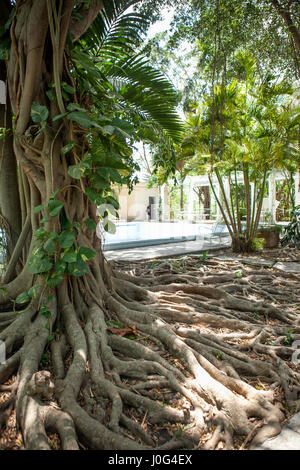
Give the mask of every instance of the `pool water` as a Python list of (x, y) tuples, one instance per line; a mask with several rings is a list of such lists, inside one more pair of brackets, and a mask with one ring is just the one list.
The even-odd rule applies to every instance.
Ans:
[(174, 243), (182, 241), (190, 241), (209, 237), (215, 226), (211, 224), (168, 223), (148, 222), (125, 222), (116, 224), (116, 233), (114, 234), (105, 233), (104, 238), (104, 250), (109, 250), (151, 245), (169, 243)]

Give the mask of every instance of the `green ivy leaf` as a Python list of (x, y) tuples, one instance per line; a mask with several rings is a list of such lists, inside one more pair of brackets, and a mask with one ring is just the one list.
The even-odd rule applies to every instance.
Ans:
[(64, 278), (62, 274), (60, 273), (55, 273), (48, 277), (47, 281), (46, 281), (48, 286), (53, 287), (57, 286), (59, 284), (63, 281)]
[(39, 205), (35, 207), (34, 207), (33, 211), (34, 213), (38, 213), (42, 211), (44, 209), (44, 205)]
[(106, 203), (106, 199), (105, 199), (94, 189), (90, 187), (87, 187), (86, 190), (86, 194), (89, 199), (98, 206)]
[(49, 112), (46, 106), (40, 105), (39, 103), (35, 102), (33, 102), (31, 108), (31, 117), (34, 123), (41, 123), (42, 121), (46, 121), (49, 115)]
[(90, 129), (92, 127), (97, 126), (97, 125), (90, 116), (89, 116), (85, 113), (81, 111), (76, 111), (69, 113), (67, 116), (68, 119), (76, 122), (84, 128), (86, 129)]
[(55, 242), (51, 239), (49, 239), (45, 242), (44, 247), (45, 251), (49, 254), (52, 255), (54, 253), (55, 249)]
[(41, 238), (41, 239), (45, 237), (47, 234), (47, 233), (44, 228), (45, 227), (41, 227), (34, 232), (34, 236), (37, 238)]
[(64, 82), (63, 81), (62, 86), (63, 90), (68, 93), (70, 94), (74, 94), (75, 92), (74, 86), (73, 88), (71, 85), (70, 85)]
[(72, 229), (72, 225), (70, 221), (65, 217), (61, 215), (60, 217), (60, 221), (62, 230), (68, 230)]
[(115, 224), (111, 221), (110, 220), (106, 220), (104, 225), (103, 226), (106, 232), (107, 232), (111, 234), (115, 234), (116, 232), (116, 228)]
[(64, 204), (63, 202), (56, 200), (50, 200), (48, 206), (48, 208), (50, 216), (54, 217), (58, 215), (62, 208), (63, 208)]
[(79, 179), (86, 175), (85, 174), (86, 170), (90, 168), (90, 166), (88, 163), (84, 162), (77, 163), (79, 164), (69, 166), (68, 170), (68, 174), (73, 178), (75, 179)]
[(79, 106), (78, 104), (74, 103), (69, 103), (67, 107), (68, 110), (70, 111), (74, 111), (79, 110), (77, 111), (87, 112), (87, 110)]
[(120, 206), (119, 205), (118, 201), (114, 198), (111, 196), (107, 196), (107, 203), (111, 204), (116, 210), (118, 210)]
[(96, 224), (94, 220), (90, 218), (86, 220), (85, 219), (85, 224), (89, 230), (96, 230)]
[(68, 273), (74, 276), (79, 277), (84, 275), (88, 272), (88, 268), (86, 264), (82, 259), (81, 256), (78, 255), (75, 263), (70, 263), (68, 266)]
[(50, 318), (51, 317), (51, 313), (48, 308), (49, 307), (43, 306), (42, 306), (39, 311), (39, 313), (46, 317), (46, 318)]
[(116, 129), (112, 126), (108, 125), (107, 126), (101, 127), (101, 131), (102, 131), (104, 135), (113, 135), (115, 130)]
[(123, 182), (122, 181), (122, 177), (120, 173), (115, 169), (109, 169), (110, 175), (110, 177), (111, 181), (119, 183)]
[(67, 153), (73, 148), (76, 143), (72, 141), (70, 142), (62, 148), (61, 152), (63, 153), (61, 154), (65, 154)]
[(76, 262), (77, 258), (77, 254), (74, 250), (74, 248), (69, 248), (65, 250), (62, 255), (61, 258), (62, 261), (70, 263)]
[(62, 260), (58, 260), (60, 261), (55, 262), (54, 269), (56, 274), (61, 274), (66, 271), (66, 266), (67, 268), (66, 262)]
[(132, 334), (127, 334), (129, 335), (125, 335), (126, 338), (131, 340), (135, 340), (136, 339), (136, 335)]
[(58, 115), (57, 115), (51, 120), (54, 122), (67, 116), (69, 114), (67, 113), (63, 113)]
[(36, 297), (39, 286), (40, 285), (35, 285), (31, 287), (28, 291), (29, 292), (27, 292), (30, 297), (30, 298), (34, 298)]
[(61, 248), (65, 249), (66, 248), (70, 248), (73, 244), (75, 240), (75, 235), (73, 231), (69, 230), (63, 230), (58, 237), (58, 242)]
[(37, 274), (50, 271), (52, 267), (52, 263), (50, 259), (46, 256), (42, 258), (34, 256), (30, 260), (28, 265), (28, 269), (31, 274)]
[(110, 187), (110, 183), (106, 180), (100, 175), (98, 174), (98, 170), (97, 172), (91, 175), (90, 179), (91, 185), (95, 188), (99, 190), (107, 189), (107, 191)]
[(50, 101), (54, 101), (56, 98), (55, 94), (50, 90), (48, 90), (47, 92), (46, 90), (46, 95), (47, 95)]
[(97, 170), (97, 174), (99, 174), (102, 178), (108, 182), (110, 182), (110, 170), (107, 168), (100, 168)]
[(87, 247), (81, 246), (78, 249), (78, 253), (81, 257), (84, 260), (82, 261), (87, 261), (95, 257), (96, 256), (96, 252), (95, 252), (91, 249)]
[(17, 297), (15, 301), (17, 304), (21, 304), (29, 302), (31, 299), (30, 294), (29, 296), (28, 292), (24, 292), (17, 296)]

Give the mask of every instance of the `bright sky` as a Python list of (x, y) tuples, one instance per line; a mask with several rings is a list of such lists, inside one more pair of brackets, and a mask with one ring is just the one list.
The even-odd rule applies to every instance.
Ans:
[(156, 34), (160, 32), (163, 32), (170, 29), (170, 24), (172, 20), (174, 12), (174, 8), (167, 8), (167, 7), (162, 10), (161, 14), (163, 18), (163, 20), (162, 21), (158, 21), (151, 25), (148, 31), (147, 38), (152, 39), (155, 35)]
[[(173, 18), (174, 12), (174, 8), (166, 7), (161, 11), (161, 15), (164, 20), (158, 21), (151, 25), (147, 33), (147, 39), (151, 39), (158, 33), (164, 32), (170, 30), (170, 24)], [(140, 154), (143, 152), (143, 148), (142, 143), (136, 143), (135, 145), (137, 149), (134, 153), (134, 155)], [(150, 162), (150, 157), (147, 150), (147, 144), (145, 148), (147, 156)], [(138, 177), (141, 178), (143, 173), (143, 169), (142, 171), (138, 173)], [(184, 118), (184, 114), (179, 110), (178, 111), (182, 118)], [(183, 48), (185, 50), (189, 47), (187, 43)], [(172, 82), (176, 81), (174, 76)], [(178, 82), (177, 85), (178, 87)]]

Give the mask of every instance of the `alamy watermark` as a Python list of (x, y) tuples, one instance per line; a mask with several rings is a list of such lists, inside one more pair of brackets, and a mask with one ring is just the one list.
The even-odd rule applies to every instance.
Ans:
[(0, 365), (3, 364), (5, 364), (6, 360), (6, 349), (5, 344), (4, 342), (0, 340)]
[(0, 104), (6, 104), (6, 86), (4, 81), (0, 80)]

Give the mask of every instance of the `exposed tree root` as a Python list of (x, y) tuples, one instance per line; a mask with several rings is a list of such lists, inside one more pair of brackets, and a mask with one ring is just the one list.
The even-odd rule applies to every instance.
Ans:
[[(286, 412), (280, 404), (283, 397), (289, 406), (297, 402), (300, 376), (298, 367), (290, 362), (294, 350), (292, 340), (300, 339), (300, 328), (296, 324), (299, 317), (296, 310), (285, 306), (279, 289), (270, 291), (272, 284), (278, 281), (272, 270), (255, 272), (253, 267), (243, 268), (243, 278), (235, 278), (232, 264), (225, 274), (216, 260), (209, 260), (208, 266), (192, 258), (185, 258), (184, 272), (161, 274), (159, 268), (153, 275), (137, 264), (131, 268), (137, 276), (132, 278), (126, 271), (107, 266), (106, 270), (112, 269), (112, 284), (107, 286), (98, 267), (94, 267), (86, 278), (62, 284), (57, 289), (41, 288), (37, 296), (21, 311), (10, 311), (11, 300), (19, 292), (14, 281), (6, 287), (10, 295), (0, 299), (4, 311), (0, 315), (0, 338), (6, 344), (7, 360), (0, 367), (0, 392), (7, 397), (0, 404), (0, 426), (4, 429), (9, 416), (14, 409), (23, 437), (24, 447), (30, 449), (50, 449), (49, 436), (52, 432), (59, 437), (61, 449), (78, 449), (79, 445), (92, 449), (170, 449), (183, 448), (214, 449), (220, 446), (227, 449), (253, 447), (263, 440), (278, 433)], [(298, 280), (282, 276), (281, 289), (290, 288), (290, 305), (295, 299)], [(170, 438), (166, 441), (159, 440), (159, 430), (166, 426)], [(51, 314), (49, 319), (38, 311), (47, 301)], [(261, 283), (263, 279), (268, 281), (270, 299)], [(175, 271), (170, 260), (161, 268)], [(15, 381), (6, 385), (13, 376)]]

